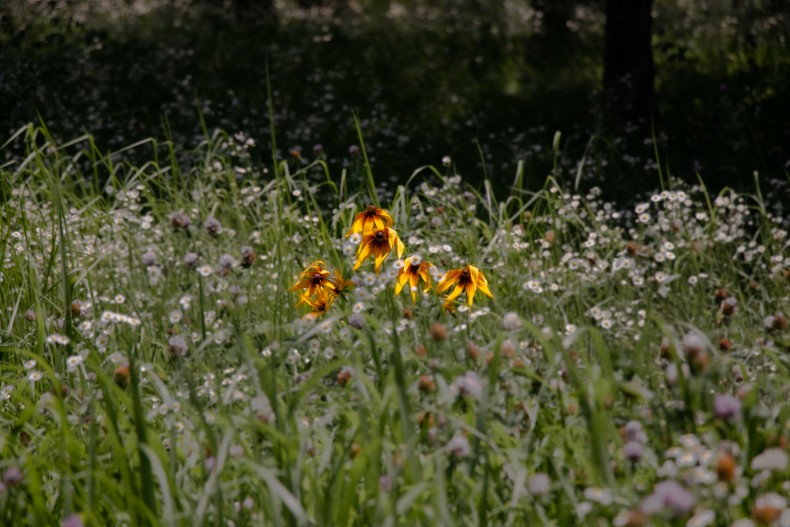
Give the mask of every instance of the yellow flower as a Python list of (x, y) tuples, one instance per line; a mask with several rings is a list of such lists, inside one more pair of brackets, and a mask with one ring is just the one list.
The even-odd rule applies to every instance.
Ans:
[(453, 315), (455, 314), (457, 307), (454, 300), (445, 300), (442, 305), (442, 309)]
[(331, 291), (327, 289), (319, 289), (313, 297), (303, 294), (300, 295), (300, 300), (297, 302), (297, 306), (307, 305), (313, 310), (305, 316), (309, 317), (319, 317), (324, 315), (330, 308), (335, 297)]
[(445, 305), (458, 297), (461, 293), (465, 292), (467, 296), (467, 303), (471, 308), (476, 290), (478, 290), (489, 297), (493, 299), (493, 295), (489, 292), (487, 281), (482, 272), (476, 267), (468, 265), (464, 269), (450, 270), (444, 277), (437, 286), (437, 291), (441, 293), (455, 285), (454, 289), (446, 298)]
[(342, 276), (339, 271), (335, 270), (334, 273), (334, 280), (333, 280), (335, 288), (334, 293), (336, 296), (340, 296), (348, 290), (356, 285), (353, 280), (344, 280)]
[(398, 258), (400, 258), (405, 248), (396, 231), (388, 227), (384, 227), (372, 231), (364, 235), (360, 244), (357, 254), (357, 260), (353, 269), (357, 270), (360, 266), (368, 257), (373, 256), (375, 260), (375, 273), (379, 273), (381, 265), (394, 247), (397, 252)]
[(315, 295), (320, 291), (328, 290), (333, 293), (336, 289), (336, 285), (330, 280), (330, 271), (327, 270), (323, 261), (315, 261), (309, 265), (305, 271), (300, 274), (300, 278), (294, 285), (289, 288), (289, 291), (296, 291), (306, 289), (306, 293), (307, 297)]
[(393, 221), (388, 211), (376, 207), (372, 205), (365, 210), (357, 214), (349, 230), (346, 235), (347, 237), (353, 233), (359, 233), (364, 235), (373, 231), (382, 229), (393, 226)]
[(427, 262), (419, 262), (415, 256), (404, 259), (404, 266), (400, 269), (395, 288), (395, 295), (400, 294), (404, 286), (408, 283), (409, 285), (413, 301), (416, 302), (418, 285), (421, 279), (425, 284), (424, 289), (427, 292), (431, 287), (431, 280), (429, 272), (431, 264)]

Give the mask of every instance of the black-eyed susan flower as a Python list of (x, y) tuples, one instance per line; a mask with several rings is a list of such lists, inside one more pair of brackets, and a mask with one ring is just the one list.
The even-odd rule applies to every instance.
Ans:
[(374, 257), (375, 264), (374, 267), (376, 273), (379, 273), (381, 265), (393, 249), (395, 248), (399, 259), (405, 248), (396, 231), (388, 227), (384, 227), (372, 231), (364, 235), (360, 244), (357, 254), (357, 259), (353, 269), (357, 270), (368, 257)]
[(370, 232), (393, 226), (393, 221), (388, 211), (376, 207), (372, 205), (365, 210), (357, 214), (349, 230), (346, 235), (347, 237), (354, 233), (358, 233), (364, 235)]
[(445, 291), (454, 285), (454, 289), (446, 298), (445, 304), (457, 298), (460, 294), (465, 292), (467, 297), (467, 303), (471, 308), (476, 291), (478, 290), (487, 296), (493, 299), (493, 296), (488, 288), (487, 281), (482, 272), (476, 266), (467, 265), (464, 269), (460, 269), (448, 271), (444, 278), (437, 285), (437, 291), (441, 293)]
[(289, 288), (289, 291), (296, 291), (305, 289), (308, 297), (316, 295), (318, 292), (326, 290), (334, 292), (336, 288), (335, 284), (330, 280), (330, 271), (325, 268), (325, 263), (319, 260), (310, 264), (305, 271), (301, 273), (299, 279), (294, 285)]
[(334, 275), (333, 282), (335, 287), (334, 292), (335, 296), (340, 296), (356, 285), (353, 280), (345, 280), (342, 276), (339, 271), (335, 270)]
[(396, 295), (400, 294), (405, 285), (408, 283), (413, 301), (416, 303), (418, 286), (421, 280), (424, 284), (424, 291), (428, 291), (431, 287), (431, 278), (429, 270), (432, 264), (425, 262), (421, 262), (416, 255), (403, 260), (403, 266), (400, 270), (397, 279), (395, 290)]
[(305, 305), (309, 306), (312, 311), (304, 316), (309, 317), (319, 317), (324, 315), (330, 308), (335, 298), (334, 294), (329, 289), (319, 289), (314, 296), (309, 296), (305, 294), (301, 294), (297, 306)]

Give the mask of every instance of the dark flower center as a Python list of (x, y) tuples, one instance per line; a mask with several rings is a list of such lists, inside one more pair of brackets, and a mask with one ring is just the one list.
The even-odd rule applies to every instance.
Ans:
[(387, 238), (385, 232), (382, 230), (380, 230), (376, 232), (374, 237), (376, 242), (380, 243), (385, 242)]
[(322, 274), (317, 272), (313, 276), (311, 281), (313, 285), (319, 285), (321, 284), (323, 280), (323, 276)]
[(418, 264), (410, 264), (408, 271), (409, 272), (413, 274), (419, 273), (418, 272), (421, 266)]
[(461, 273), (461, 274), (459, 278), (459, 284), (464, 285), (471, 282), (471, 276), (469, 271), (465, 269)]

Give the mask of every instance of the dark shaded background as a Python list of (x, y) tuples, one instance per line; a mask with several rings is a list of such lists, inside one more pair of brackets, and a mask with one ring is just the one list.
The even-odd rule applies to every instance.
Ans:
[[(582, 158), (584, 179), (625, 197), (658, 185), (653, 136), (664, 170), (693, 182), (698, 172), (713, 189), (729, 186), (752, 188), (754, 170), (764, 179), (786, 180), (790, 157), (790, 3), (771, 0), (507, 0), (499, 3), (482, 0), (280, 0), (271, 5), (251, 0), (8, 0), (0, 5), (0, 133), (7, 137), (27, 122), (42, 120), (55, 136), (65, 141), (90, 131), (104, 151), (120, 148), (146, 137), (170, 137), (182, 149), (196, 145), (203, 136), (200, 114), (208, 128), (254, 137), (253, 161), (270, 160), (265, 73), (268, 60), (279, 153), (312, 158), (317, 143), (333, 167), (350, 163), (348, 148), (357, 141), (351, 112), (357, 111), (378, 178), (402, 181), (418, 166), (451, 156), (464, 176), (476, 181), (485, 170), (502, 188), (513, 180), (517, 161), (524, 159), (528, 186), (539, 187), (553, 167), (552, 136), (562, 130), (559, 177), (574, 178)], [(654, 93), (647, 109), (629, 110), (623, 99), (645, 91), (644, 84), (620, 93), (604, 82), (605, 57), (613, 62), (611, 49), (630, 45), (627, 38), (643, 40), (655, 66)], [(637, 11), (627, 13), (614, 38), (611, 14), (629, 3), (649, 15), (648, 28), (636, 23)], [(16, 155), (12, 144), (0, 157)]]

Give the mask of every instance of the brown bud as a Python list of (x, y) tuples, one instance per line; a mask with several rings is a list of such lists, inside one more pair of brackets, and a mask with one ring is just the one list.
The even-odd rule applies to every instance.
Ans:
[(336, 377), (336, 382), (342, 387), (346, 386), (352, 376), (351, 370), (347, 368), (342, 368), (338, 373)]
[(417, 424), (422, 428), (430, 428), (434, 426), (434, 420), (433, 415), (429, 412), (423, 412), (418, 415)]
[(629, 512), (623, 527), (644, 527), (647, 523), (647, 518), (643, 512), (639, 509), (634, 509)]
[(510, 339), (505, 339), (507, 340), (503, 341), (500, 347), (500, 356), (507, 358), (513, 358), (516, 354), (516, 349), (514, 345)]
[(420, 343), (417, 343), (415, 347), (415, 353), (419, 356), (423, 357), (427, 355), (427, 351), (424, 345)]
[(719, 481), (729, 483), (735, 480), (736, 474), (736, 461), (730, 453), (724, 453), (717, 459), (716, 470)]
[(732, 342), (728, 338), (724, 337), (720, 339), (719, 344), (719, 349), (722, 351), (726, 352), (731, 350), (732, 346)]
[(437, 342), (446, 340), (448, 337), (448, 331), (446, 327), (442, 323), (438, 322), (432, 322), (430, 329), (431, 337)]
[(720, 306), (721, 312), (724, 316), (731, 316), (735, 312), (736, 306), (736, 301), (734, 297), (727, 297), (722, 301)]
[(257, 255), (255, 251), (250, 247), (245, 246), (241, 250), (241, 264), (243, 268), (249, 268), (257, 259)]
[(117, 366), (114, 372), (113, 379), (120, 387), (124, 388), (129, 385), (130, 379), (130, 372), (129, 367), (125, 365)]
[(349, 456), (353, 459), (357, 457), (361, 452), (362, 451), (361, 447), (358, 443), (354, 442), (355, 443), (352, 443), (349, 449)]
[(707, 368), (710, 362), (710, 357), (707, 352), (703, 350), (695, 351), (688, 354), (688, 358), (691, 369), (694, 373), (700, 373), (704, 372)]
[(71, 313), (74, 318), (78, 318), (82, 316), (83, 311), (82, 310), (82, 304), (79, 300), (75, 300), (70, 304), (70, 309)]
[(466, 347), (467, 355), (470, 359), (474, 361), (478, 360), (480, 353), (480, 348), (473, 342), (469, 341)]
[(419, 377), (418, 384), (418, 388), (420, 392), (427, 393), (432, 393), (435, 389), (435, 384), (431, 377), (427, 375), (423, 375)]
[(728, 292), (726, 288), (717, 288), (714, 293), (715, 298), (719, 301), (721, 301), (727, 298), (728, 296)]
[(663, 338), (661, 342), (659, 350), (659, 355), (661, 359), (670, 360), (672, 356), (672, 347), (669, 339)]
[(764, 504), (760, 505), (755, 505), (752, 511), (752, 518), (758, 523), (762, 525), (770, 525), (778, 519), (782, 511), (770, 504)]

